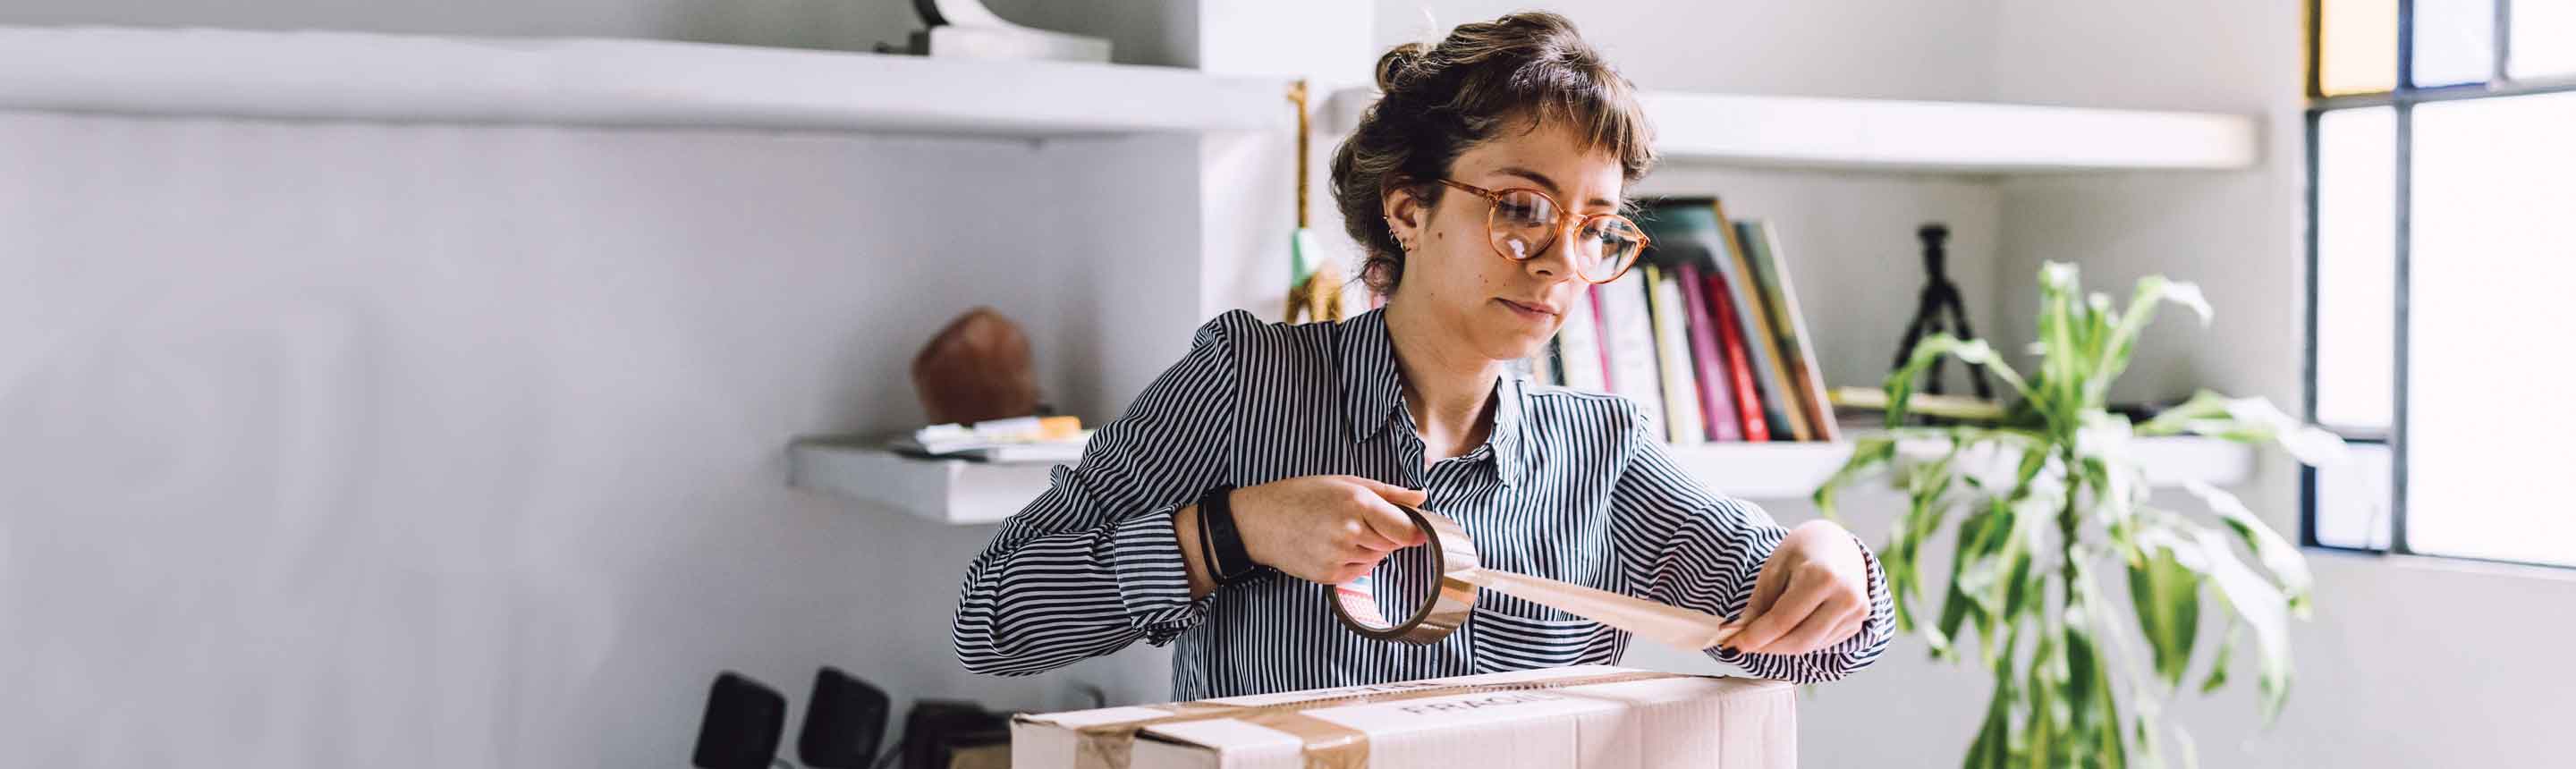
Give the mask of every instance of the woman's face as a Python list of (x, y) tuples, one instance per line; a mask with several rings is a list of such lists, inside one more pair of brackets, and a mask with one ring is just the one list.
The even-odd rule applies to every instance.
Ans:
[[(1490, 203), (1485, 197), (1442, 186), (1436, 206), (1403, 189), (1387, 195), (1388, 216), (1398, 240), (1414, 244), (1391, 302), (1401, 302), (1463, 351), (1496, 361), (1530, 357), (1557, 331), (1575, 292), (1590, 286), (1576, 274), (1567, 248), (1574, 239), (1561, 234), (1537, 257), (1518, 262), (1499, 255), (1486, 235)], [(1579, 135), (1551, 121), (1529, 130), (1507, 130), (1461, 154), (1452, 164), (1450, 180), (1486, 189), (1535, 188), (1556, 200), (1561, 208), (1580, 214), (1614, 212), (1623, 192), (1624, 177), (1616, 158), (1603, 149), (1585, 150)]]

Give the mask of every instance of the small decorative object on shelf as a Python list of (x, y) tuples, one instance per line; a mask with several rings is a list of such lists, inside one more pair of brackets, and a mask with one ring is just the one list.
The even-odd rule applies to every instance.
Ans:
[(1295, 107), (1296, 120), (1295, 185), (1295, 229), (1291, 237), (1291, 277), (1283, 320), (1292, 324), (1300, 322), (1301, 317), (1316, 322), (1338, 322), (1344, 318), (1344, 286), (1348, 281), (1337, 260), (1323, 252), (1321, 240), (1310, 227), (1310, 166), (1311, 114), (1307, 81), (1299, 80), (1291, 86), (1288, 97)]
[[(2188, 735), (2157, 717), (2185, 687), (2207, 693), (2225, 685), (2239, 640), (2250, 638), (2261, 713), (2274, 718), (2286, 698), (2291, 676), (2290, 621), (2308, 616), (2312, 579), (2300, 550), (2228, 492), (2203, 479), (2181, 479), (2206, 513), (2159, 505), (2147, 492), (2157, 475), (2147, 445), (2188, 435), (2246, 444), (2275, 443), (2306, 465), (2335, 461), (2345, 449), (2339, 437), (2286, 415), (2262, 398), (2230, 398), (2208, 390), (2136, 423), (2105, 401), (2160, 301), (2186, 304), (2207, 323), (2211, 310), (2194, 285), (2144, 277), (2124, 309), (2103, 293), (2082, 294), (2073, 265), (2050, 262), (2041, 270), (2036, 369), (2025, 378), (1985, 341), (1935, 333), (1921, 340), (1884, 383), (1887, 434), (1856, 440), (1849, 459), (1813, 495), (1819, 508), (1831, 517), (1837, 493), (1871, 472), (1887, 469), (1911, 502), (1897, 510), (1889, 541), (1878, 551), (1900, 631), (1921, 633), (1936, 659), (1973, 658), (1995, 677), (1992, 698), (1968, 751), (1967, 765), (2060, 766), (2170, 765), (2159, 756), (2169, 743), (2185, 750), (2180, 765), (2193, 766)], [(1919, 374), (1946, 356), (1991, 372), (2009, 386), (2013, 400), (1987, 424), (1907, 427)], [(1958, 532), (1946, 579), (1926, 568), (1925, 546), (1954, 524)], [(2195, 649), (2215, 643), (2204, 673), (2193, 674)], [(1927, 581), (1939, 607), (1921, 604)], [(2012, 469), (2003, 473), (1981, 472), (1977, 464)]]
[(931, 423), (969, 423), (1040, 414), (1040, 398), (1028, 339), (1019, 326), (989, 307), (977, 307), (962, 315), (940, 331), (918, 354), (912, 364), (913, 381)]
[[(1922, 241), (1927, 283), (1921, 293), (1917, 311), (1903, 335), (1893, 366), (1903, 368), (1921, 341), (1928, 337), (1953, 332), (1957, 338), (1976, 339), (1962, 302), (1960, 289), (1946, 275), (1945, 241), (1950, 232), (1945, 224), (1934, 222), (1921, 225), (1917, 234)], [(1934, 358), (1921, 389), (1926, 394), (1940, 395), (1944, 392), (1941, 381), (1945, 366), (1943, 359)], [(1968, 370), (1977, 401), (1990, 401), (1994, 398), (1986, 372), (1971, 366)], [(1930, 423), (1942, 415), (1926, 413), (1915, 416), (1916, 423)]]
[(1105, 62), (1110, 60), (1110, 42), (1105, 39), (1036, 29), (1008, 22), (985, 7), (982, 0), (915, 0), (914, 4), (928, 28), (912, 35), (913, 52), (930, 57)]

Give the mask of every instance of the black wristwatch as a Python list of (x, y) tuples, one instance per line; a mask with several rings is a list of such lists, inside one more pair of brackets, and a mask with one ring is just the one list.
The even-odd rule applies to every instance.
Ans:
[(1257, 573), (1260, 567), (1250, 557), (1234, 520), (1229, 501), (1233, 486), (1222, 485), (1206, 491), (1198, 502), (1198, 517), (1203, 555), (1214, 578), (1221, 585), (1232, 584)]

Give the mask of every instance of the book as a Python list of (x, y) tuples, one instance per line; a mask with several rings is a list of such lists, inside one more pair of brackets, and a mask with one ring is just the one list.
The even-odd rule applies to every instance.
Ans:
[(1749, 322), (1742, 326), (1749, 353), (1756, 363), (1758, 377), (1763, 391), (1766, 416), (1773, 425), (1775, 439), (1809, 441), (1815, 439), (1798, 406), (1785, 361), (1776, 345), (1778, 337), (1752, 271), (1750, 257), (1737, 230), (1726, 216), (1720, 203), (1712, 200), (1710, 205), (1729, 256), (1719, 262), (1734, 293), (1730, 298)]
[[(1769, 334), (1749, 280), (1744, 277), (1737, 240), (1716, 198), (1685, 198), (1658, 201), (1640, 223), (1654, 243), (1650, 258), (1661, 264), (1693, 263), (1723, 280), (1735, 324), (1743, 340), (1752, 388), (1745, 389), (1774, 440), (1791, 440), (1787, 402), (1782, 396), (1785, 380), (1779, 378), (1768, 340)], [(1740, 409), (1749, 424), (1752, 414)]]
[(1708, 299), (1707, 283), (1696, 264), (1685, 262), (1677, 266), (1677, 276), (1682, 297), (1682, 310), (1696, 379), (1695, 383), (1707, 439), (1711, 441), (1743, 441), (1745, 436), (1732, 389), (1733, 384)]
[(1573, 292), (1556, 340), (1561, 385), (1571, 389), (1599, 392), (1609, 392), (1605, 371), (1603, 352), (1600, 342), (1600, 322), (1593, 299), (1593, 286)]
[(1778, 256), (1775, 239), (1767, 223), (1754, 220), (1736, 221), (1735, 227), (1769, 316), (1794, 405), (1815, 440), (1835, 441), (1839, 436), (1821, 371), (1786, 265)]
[(1713, 272), (1705, 276), (1713, 324), (1719, 332), (1720, 351), (1725, 357), (1745, 441), (1765, 442), (1772, 440), (1772, 431), (1760, 400), (1736, 308), (1732, 304), (1732, 290), (1721, 274)]
[[(1968, 421), (1992, 423), (2004, 420), (2009, 412), (2003, 404), (1968, 397), (1918, 393), (1909, 396), (1907, 409), (1912, 413)], [(1886, 411), (1890, 404), (1884, 390), (1875, 388), (1845, 386), (1830, 389), (1830, 401), (1851, 411)]]
[(1603, 348), (1606, 354), (1609, 391), (1635, 401), (1650, 430), (1660, 436), (1665, 431), (1661, 383), (1647, 294), (1648, 285), (1642, 270), (1633, 270), (1610, 283), (1598, 285), (1595, 299), (1600, 316)]
[(1648, 301), (1661, 379), (1659, 384), (1664, 400), (1666, 436), (1671, 445), (1692, 446), (1707, 442), (1704, 418), (1699, 407), (1697, 377), (1688, 343), (1677, 276), (1650, 265), (1644, 265), (1649, 292)]

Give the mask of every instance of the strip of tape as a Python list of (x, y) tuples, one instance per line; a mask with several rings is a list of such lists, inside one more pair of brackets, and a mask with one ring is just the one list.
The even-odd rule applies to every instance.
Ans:
[(1681, 650), (1703, 650), (1725, 642), (1741, 629), (1716, 615), (1557, 580), (1482, 568), (1476, 546), (1455, 521), (1439, 513), (1399, 506), (1426, 535), (1438, 579), (1415, 611), (1400, 623), (1388, 620), (1376, 599), (1371, 581), (1364, 580), (1332, 586), (1330, 605), (1341, 621), (1356, 633), (1372, 638), (1416, 644), (1436, 643), (1469, 621), (1479, 589), (1489, 589), (1568, 612)]

